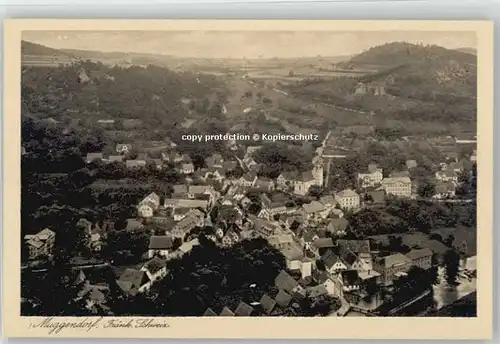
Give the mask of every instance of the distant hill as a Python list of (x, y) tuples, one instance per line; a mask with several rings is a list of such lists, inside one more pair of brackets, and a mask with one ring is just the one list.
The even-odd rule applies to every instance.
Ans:
[(55, 57), (55, 56), (74, 57), (74, 55), (57, 49), (50, 48), (46, 46), (39, 44), (26, 41), (23, 40), (21, 43), (21, 54), (24, 55), (50, 56)]
[(404, 64), (441, 63), (446, 63), (449, 61), (455, 61), (460, 64), (476, 64), (476, 57), (468, 53), (456, 50), (452, 50), (436, 45), (419, 45), (402, 42), (393, 42), (370, 48), (370, 49), (355, 56), (348, 61), (354, 67), (358, 66), (369, 65), (384, 67), (391, 67)]
[(356, 71), (366, 71), (358, 76), (342, 77), (331, 80), (323, 80), (305, 81), (290, 87), (289, 92), (300, 97), (322, 100), (342, 107), (380, 114), (379, 118), (384, 120), (383, 125), (392, 126), (386, 121), (426, 121), (446, 126), (458, 123), (474, 131), (476, 121), (477, 65), (477, 57), (472, 54), (433, 45), (417, 45), (404, 42), (393, 42), (371, 48), (342, 63), (337, 64), (337, 68)]
[(374, 47), (353, 57), (348, 61), (344, 63), (344, 67), (351, 69), (370, 69), (374, 71), (361, 77), (360, 81), (367, 83), (375, 83), (384, 87), (387, 93), (400, 97), (425, 100), (432, 100), (443, 95), (476, 99), (476, 69), (477, 58), (475, 55), (434, 45), (418, 45), (402, 42), (394, 42)]
[(474, 55), (477, 55), (477, 50), (475, 48), (471, 48), (465, 47), (464, 48), (460, 48), (454, 49), (460, 52), (466, 53)]

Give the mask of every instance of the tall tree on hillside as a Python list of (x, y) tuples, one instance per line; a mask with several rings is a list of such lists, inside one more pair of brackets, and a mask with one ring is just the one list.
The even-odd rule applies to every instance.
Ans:
[(456, 286), (459, 284), (457, 280), (459, 270), (460, 258), (459, 254), (457, 253), (455, 249), (450, 249), (445, 253), (444, 257), (444, 261), (446, 277), (446, 281), (449, 286)]

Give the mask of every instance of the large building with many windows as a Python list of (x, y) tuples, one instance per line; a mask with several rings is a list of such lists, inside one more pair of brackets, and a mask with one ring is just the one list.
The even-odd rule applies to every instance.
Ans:
[(412, 191), (412, 183), (410, 177), (395, 177), (391, 178), (384, 178), (381, 183), (382, 187), (385, 191), (387, 195), (392, 195), (398, 197), (411, 197)]

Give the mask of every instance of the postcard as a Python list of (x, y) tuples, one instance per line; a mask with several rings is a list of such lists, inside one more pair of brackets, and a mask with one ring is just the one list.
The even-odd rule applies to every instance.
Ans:
[(485, 339), (492, 338), (493, 24), (485, 21), (345, 21), (83, 20), (11, 19), (5, 23), (4, 158), (4, 300), (4, 328), (8, 337), (346, 339)]

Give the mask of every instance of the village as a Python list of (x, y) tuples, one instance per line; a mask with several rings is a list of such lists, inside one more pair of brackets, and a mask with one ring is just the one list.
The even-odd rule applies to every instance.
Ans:
[[(133, 152), (133, 143), (116, 143), (113, 156), (94, 151), (83, 158), (87, 164), (123, 164), (128, 169), (154, 168), (158, 169), (175, 168), (185, 181), (172, 186), (171, 192), (154, 191), (145, 195), (136, 205), (136, 216), (127, 219), (123, 232), (150, 232), (148, 248), (141, 263), (123, 268), (115, 280), (124, 295), (148, 294), (151, 288), (169, 274), (168, 262), (186, 256), (206, 238), (224, 249), (243, 241), (262, 237), (285, 257), (286, 267), (275, 278), (276, 295), (265, 294), (252, 301), (241, 301), (235, 309), (225, 307), (221, 310), (206, 309), (205, 316), (252, 316), (258, 308), (266, 315), (281, 315), (280, 309), (288, 307), (302, 297), (316, 298), (326, 295), (340, 300), (340, 305), (329, 316), (358, 316), (393, 315), (425, 297), (430, 289), (425, 287), (402, 299), (393, 297), (389, 308), (383, 312), (379, 311), (399, 286), (396, 282), (409, 276), (418, 280), (404, 283), (419, 283), (419, 276), (408, 272), (415, 267), (424, 272), (437, 267), (439, 280), (429, 288), (441, 291), (446, 290), (445, 273), (443, 258), (451, 248), (460, 251), (460, 269), (457, 279), (469, 284), (475, 281), (475, 248), (458, 232), (411, 231), (403, 236), (353, 236), (350, 232), (349, 214), (356, 214), (364, 209), (384, 207), (387, 200), (421, 200), (423, 196), (418, 191), (410, 172), (418, 166), (417, 159), (406, 161), (406, 170), (388, 171), (373, 163), (364, 170), (352, 171), (356, 183), (334, 190), (329, 188), (327, 180), (335, 177), (331, 162), (345, 157), (334, 144), (336, 137), (329, 131), (311, 159), (311, 171), (285, 171), (275, 179), (260, 177), (261, 165), (254, 159), (261, 146), (247, 146), (244, 157), (225, 158), (217, 153), (205, 158), (205, 168), (196, 169), (189, 155), (177, 149), (177, 144), (169, 139), (159, 158), (150, 158), (146, 152)], [(455, 192), (464, 181), (464, 172), (469, 180), (476, 177), (472, 172), (477, 157), (475, 152), (466, 159), (450, 153), (434, 172), (435, 188), (425, 201), (440, 202), (476, 202), (470, 199), (457, 198)], [(74, 265), (75, 283), (81, 290), (79, 294), (86, 297), (89, 310), (106, 309), (106, 286), (91, 283), (86, 272), (101, 264), (113, 266), (113, 261)], [(51, 256), (57, 234), (49, 228), (42, 228), (37, 234), (25, 235), (23, 244), (29, 252), (30, 261), (39, 261)], [(98, 255), (107, 230), (87, 220), (85, 224), (90, 249)], [(409, 249), (404, 253), (395, 245), (386, 244), (396, 238)], [(475, 138), (462, 141), (454, 137), (455, 144), (475, 144)], [(235, 178), (235, 169), (243, 172)], [(227, 142), (233, 148), (237, 142)], [(436, 239), (440, 233), (442, 241)]]

